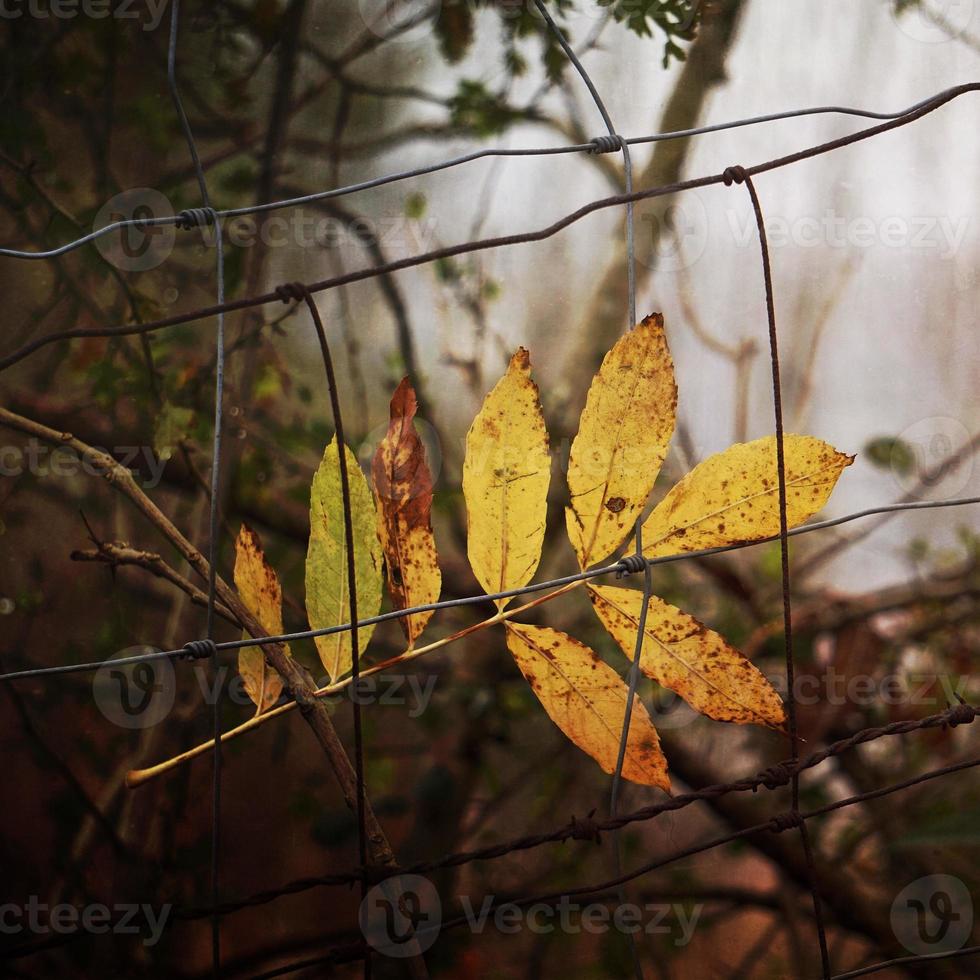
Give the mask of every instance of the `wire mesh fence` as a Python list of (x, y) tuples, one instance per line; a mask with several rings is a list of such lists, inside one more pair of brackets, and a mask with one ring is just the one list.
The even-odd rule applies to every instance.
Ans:
[[(243, 898), (228, 899), (221, 888), (221, 835), (222, 737), (218, 699), (213, 703), (211, 901), (205, 908), (175, 908), (171, 921), (211, 920), (214, 975), (221, 972), (221, 922), (226, 916), (316, 888), (359, 886), (363, 904), (373, 889), (382, 889), (386, 901), (395, 902), (426, 887), (421, 875), (567, 842), (596, 843), (626, 827), (726, 795), (791, 788), (791, 806), (766, 820), (622, 871), (617, 846), (615, 877), (546, 894), (507, 896), (506, 905), (524, 909), (615, 893), (622, 900), (622, 886), (672, 863), (748, 837), (797, 831), (804, 856), (820, 955), (811, 972), (836, 980), (903, 966), (977, 954), (978, 946), (898, 958), (835, 974), (823, 907), (828, 890), (807, 831), (808, 820), (980, 766), (980, 758), (968, 759), (883, 787), (808, 809), (800, 804), (801, 775), (863, 744), (973, 723), (979, 710), (961, 699), (943, 711), (921, 719), (868, 728), (801, 757), (794, 694), (793, 616), (788, 539), (879, 514), (977, 504), (980, 496), (933, 501), (911, 499), (793, 528), (788, 527), (778, 332), (764, 210), (754, 178), (905, 126), (980, 88), (980, 83), (961, 84), (892, 114), (835, 106), (793, 110), (676, 132), (626, 138), (619, 134), (591, 78), (540, 0), (533, 3), (588, 89), (608, 133), (583, 143), (560, 147), (483, 149), (435, 163), (341, 187), (240, 208), (216, 209), (180, 94), (177, 76), (180, 0), (172, 0), (167, 80), (200, 191), (201, 205), (173, 216), (115, 221), (63, 245), (42, 252), (0, 247), (0, 258), (47, 261), (124, 229), (172, 225), (181, 230), (211, 229), (216, 266), (216, 302), (210, 306), (134, 324), (73, 328), (37, 337), (0, 358), (2, 372), (47, 346), (80, 338), (136, 336), (216, 318), (216, 358), (208, 546), (206, 557), (153, 507), (114, 460), (75, 440), (77, 451), (117, 484), (169, 537), (206, 583), (206, 634), (177, 648), (103, 661), (24, 669), (0, 675), (5, 683), (156, 661), (190, 662), (207, 659), (216, 674), (221, 654), (259, 645), (284, 679), (291, 701), (281, 711), (297, 706), (312, 726), (337, 771), (351, 770), (340, 784), (357, 818), (359, 865), (343, 873), (306, 876)], [(767, 314), (779, 485), (780, 534), (757, 541), (654, 558), (644, 558), (638, 532), (637, 553), (612, 564), (510, 590), (419, 605), (360, 619), (357, 614), (350, 495), (342, 448), (339, 453), (348, 563), (349, 622), (335, 627), (267, 635), (217, 573), (225, 348), (224, 317), (228, 313), (279, 303), (304, 305), (317, 332), (339, 447), (343, 446), (343, 423), (327, 333), (312, 295), (353, 283), (474, 252), (544, 241), (597, 211), (625, 208), (629, 276), (627, 326), (637, 323), (632, 206), (637, 202), (719, 184), (746, 188), (756, 220)], [(397, 862), (383, 838), (379, 846), (365, 787), (365, 753), (359, 700), (353, 700), (354, 752), (350, 763), (320, 705), (325, 698), (390, 665), (386, 662), (362, 670), (358, 664), (357, 637), (360, 628), (417, 614), (535, 593), (601, 577), (644, 575), (642, 624), (651, 595), (650, 571), (654, 566), (727, 552), (767, 542), (779, 542), (790, 757), (760, 773), (686, 793), (628, 812), (618, 812), (617, 796), (639, 668), (643, 626), (639, 628), (608, 818), (573, 817), (552, 829), (425, 861)], [(221, 222), (226, 219), (309, 204), (431, 174), (489, 156), (545, 157), (565, 153), (622, 153), (627, 191), (591, 202), (538, 230), (460, 243), (308, 283), (286, 283), (259, 295), (225, 299)], [(877, 125), (752, 166), (733, 165), (723, 171), (658, 187), (633, 189), (629, 146), (822, 113), (833, 113), (879, 120)], [(284, 642), (348, 632), (355, 646), (351, 678), (318, 689), (281, 654)], [(346, 962), (363, 961), (366, 976), (380, 947), (366, 930), (364, 939), (260, 975), (270, 977)], [(398, 954), (418, 960), (438, 934), (471, 923), (468, 914), (456, 913), (429, 925), (414, 919)], [(73, 442), (72, 438), (0, 408), (0, 424), (49, 441)], [(220, 614), (245, 627), (251, 638), (215, 642), (215, 623)], [(72, 940), (63, 938), (16, 947), (5, 955), (21, 959)], [(491, 894), (487, 908), (491, 912), (503, 903)], [(634, 968), (643, 975), (634, 946)]]

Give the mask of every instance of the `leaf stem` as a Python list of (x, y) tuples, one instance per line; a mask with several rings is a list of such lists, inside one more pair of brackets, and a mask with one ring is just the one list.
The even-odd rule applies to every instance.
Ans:
[[(407, 663), (425, 654), (448, 645), (474, 633), (510, 619), (582, 585), (584, 581), (577, 581), (536, 597), (527, 603), (509, 610), (500, 611), (490, 617), (446, 637), (359, 671), (359, 678), (367, 677)], [(214, 740), (207, 740), (186, 751), (148, 768), (130, 771), (126, 777), (126, 785), (130, 788), (136, 788), (214, 749)], [(269, 720), (287, 714), (297, 708), (297, 702), (291, 701), (285, 704), (254, 716), (242, 724), (223, 733), (222, 744), (257, 728)], [(324, 698), (341, 693), (353, 683), (353, 676), (348, 676), (333, 683), (317, 689), (313, 693), (314, 698)]]

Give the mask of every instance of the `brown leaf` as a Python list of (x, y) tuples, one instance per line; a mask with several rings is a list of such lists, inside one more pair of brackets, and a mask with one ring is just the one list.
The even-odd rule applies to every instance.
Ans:
[[(384, 552), (388, 586), (395, 608), (402, 609), (437, 602), (441, 589), (441, 578), (431, 520), (433, 481), (427, 464), (424, 446), (413, 425), (418, 403), (414, 391), (407, 377), (402, 380), (391, 399), (389, 427), (375, 454), (372, 469), (373, 486), (379, 513), (378, 535)], [(399, 621), (411, 648), (433, 614), (429, 611), (402, 617)]]
[[(247, 524), (242, 524), (236, 543), (236, 559), (234, 569), (234, 583), (243, 601), (270, 636), (284, 633), (282, 615), (282, 591), (277, 575), (266, 560), (258, 535)], [(276, 703), (282, 691), (282, 681), (276, 671), (267, 664), (260, 646), (248, 646), (239, 651), (239, 670), (246, 692), (258, 708), (258, 713), (267, 710)], [(287, 643), (284, 647), (285, 654), (291, 655)]]

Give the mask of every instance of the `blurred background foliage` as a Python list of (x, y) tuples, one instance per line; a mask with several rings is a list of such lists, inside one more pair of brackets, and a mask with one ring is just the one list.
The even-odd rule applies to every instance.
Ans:
[[(601, 123), (532, 4), (470, 0), (404, 4), (260, 0), (183, 5), (177, 75), (217, 207), (243, 206), (357, 181), (487, 145), (526, 146), (588, 141)], [(788, 247), (775, 256), (791, 425), (862, 454), (832, 503), (834, 514), (900, 498), (976, 493), (976, 191), (978, 141), (964, 102), (871, 146), (774, 175), (762, 190), (777, 219), (822, 213), (968, 222), (956, 249)], [(563, 534), (563, 466), (590, 375), (626, 322), (622, 216), (606, 213), (538, 246), (449, 260), (318, 296), (339, 361), (347, 432), (365, 465), (384, 431), (390, 391), (408, 373), (420, 394), (420, 428), (438, 472), (434, 515), (447, 598), (472, 594), (459, 476), (465, 428), (516, 344), (530, 346), (557, 460), (542, 577), (566, 573), (574, 563)], [(828, 102), (895, 108), (977, 75), (977, 27), (907, 0), (825, 8), (760, 0), (576, 0), (551, 7), (598, 82), (621, 133), (672, 131), (758, 112)], [(210, 766), (202, 760), (132, 793), (121, 782), (127, 769), (164, 759), (208, 736), (205, 669), (179, 668), (174, 711), (153, 728), (122, 730), (100, 713), (86, 676), (4, 687), (1, 735), (10, 797), (1, 816), (6, 902), (207, 901)], [(134, 6), (140, 17), (5, 19), (0, 94), (0, 239), (6, 247), (50, 249), (136, 208), (177, 211), (201, 201), (166, 83), (168, 10)], [(871, 522), (793, 542), (797, 662), (820, 694), (800, 708), (806, 751), (872, 724), (936, 713), (954, 691), (976, 698), (978, 577), (976, 519), (965, 510)], [(410, 862), (532, 831), (605, 805), (609, 780), (546, 719), (494, 631), (420, 660), (411, 673), (433, 696), (419, 705), (408, 686), (365, 711), (368, 791), (402, 861)], [(141, 568), (72, 563), (71, 552), (121, 540), (182, 563), (124, 501), (83, 471), (62, 476), (46, 457), (0, 479), (0, 602), (3, 670), (106, 658), (145, 644), (168, 649), (202, 633), (204, 610)], [(590, 199), (623, 189), (617, 155), (493, 161), (226, 226), (227, 295), (252, 295), (285, 280), (321, 278), (473, 237), (542, 226)], [(682, 421), (656, 496), (707, 453), (772, 430), (756, 240), (731, 240), (749, 212), (743, 199), (714, 188), (697, 197), (638, 206), (640, 310), (663, 309), (678, 368)], [(212, 320), (132, 338), (54, 344), (0, 376), (2, 405), (125, 457), (130, 446), (151, 495), (195, 542), (205, 545), (214, 364)], [(311, 328), (303, 311), (271, 306), (229, 316), (228, 449), (222, 483), (222, 572), (230, 579), (234, 535), (243, 519), (256, 528), (284, 585), (286, 629), (304, 629), (303, 580), (310, 478), (332, 431)], [(955, 872), (977, 894), (978, 783), (963, 775), (829, 818), (813, 826), (838, 969), (902, 952), (888, 921), (893, 897), (916, 875)], [(785, 976), (816, 955), (799, 843), (788, 833), (672, 865), (631, 885), (631, 900), (705, 907), (689, 946), (670, 933), (643, 938), (650, 976)], [(235, 897), (356, 862), (355, 826), (301, 717), (288, 718), (226, 748), (224, 890)], [(144, 267), (127, 267), (126, 243), (112, 238), (45, 262), (0, 261), (5, 351), (53, 329), (142, 321), (214, 302), (214, 243), (198, 229), (137, 240)], [(657, 570), (656, 589), (727, 637), (781, 683), (779, 548), (768, 546)], [(427, 957), (433, 976), (627, 976), (631, 966), (625, 937), (455, 932), (443, 936)], [(226, 976), (244, 978), (357, 937), (355, 900), (348, 890), (315, 889), (225, 920)], [(660, 728), (678, 791), (752, 773), (788, 755), (778, 735), (710, 724), (646, 681), (640, 691)], [(202, 977), (210, 972), (207, 924), (179, 924), (155, 947), (97, 936), (14, 963), (19, 975)], [(771, 157), (849, 130), (855, 122), (826, 118), (638, 149), (638, 187)], [(833, 761), (803, 781), (806, 807), (885, 784), (967, 754), (977, 736), (960, 728), (881, 742)], [(608, 877), (609, 850), (575, 843), (436, 875), (444, 903), (575, 885)], [(768, 798), (726, 798), (623, 831), (625, 867), (786, 808)], [(572, 631), (626, 669), (582, 597), (572, 597), (537, 619)], [(365, 663), (399, 653), (400, 631), (379, 627)], [(433, 638), (465, 626), (485, 611), (451, 610), (432, 621)], [(921, 976), (978, 974), (967, 959), (929, 967)], [(5, 432), (5, 460), (26, 458), (30, 445)], [(869, 698), (835, 695), (856, 678), (871, 679)], [(350, 746), (350, 704), (339, 701), (333, 718)], [(245, 720), (249, 706), (224, 700), (225, 726)], [(893, 675), (907, 693), (894, 704), (877, 695)], [(319, 677), (313, 644), (296, 643), (293, 652)], [(630, 786), (622, 808), (648, 803), (656, 793)]]

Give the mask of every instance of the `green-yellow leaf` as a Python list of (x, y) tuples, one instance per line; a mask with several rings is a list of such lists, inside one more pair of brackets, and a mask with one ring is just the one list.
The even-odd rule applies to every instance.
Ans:
[[(234, 569), (234, 582), (242, 600), (269, 635), (279, 635), (284, 632), (282, 614), (282, 591), (278, 576), (266, 560), (258, 534), (243, 522), (236, 543), (236, 559)], [(276, 671), (267, 663), (260, 647), (250, 646), (239, 649), (239, 671), (247, 694), (257, 706), (257, 713), (262, 713), (275, 704), (282, 691), (282, 681)], [(291, 655), (288, 644), (284, 644), (285, 655)], [(249, 634), (244, 633), (242, 638), (248, 638)]]
[[(641, 672), (680, 696), (697, 711), (715, 720), (780, 728), (785, 720), (783, 705), (778, 694), (761, 672), (718, 634), (704, 626), (694, 618), (657, 597), (650, 597), (640, 662)], [(600, 620), (631, 661), (634, 654), (643, 596), (639, 590), (589, 585), (590, 598)]]
[[(403, 609), (437, 602), (441, 589), (441, 578), (431, 520), (433, 485), (423, 445), (412, 424), (417, 408), (416, 393), (406, 377), (399, 385), (391, 399), (389, 427), (374, 456), (372, 474), (379, 513), (378, 533), (385, 557), (389, 591), (396, 608)], [(399, 621), (411, 648), (432, 615), (431, 611), (403, 617)]]
[(158, 412), (154, 432), (154, 449), (159, 458), (163, 460), (169, 460), (172, 456), (175, 448), (187, 437), (194, 420), (194, 413), (192, 409), (175, 405), (166, 400)]
[[(467, 435), (462, 484), (467, 511), (468, 537), (468, 556), (477, 580), (488, 594), (521, 587), (531, 580), (539, 562), (543, 543), (551, 465), (547, 433), (540, 406), (537, 387), (531, 379), (529, 353), (520, 347), (511, 360), (505, 375), (488, 394)], [(501, 610), (508, 600), (497, 600)]]
[[(347, 556), (337, 442), (335, 437), (326, 448), (311, 487), (311, 530), (306, 565), (306, 605), (310, 626), (316, 630), (350, 622)], [(354, 455), (348, 447), (344, 446), (349, 482), (354, 545), (356, 594), (358, 619), (373, 617), (379, 612), (381, 600), (381, 549), (377, 534), (377, 518), (371, 491)], [(350, 630), (315, 638), (320, 658), (332, 683), (352, 669), (352, 647)], [(363, 653), (374, 630), (373, 625), (358, 629), (359, 652)]]
[[(622, 678), (591, 649), (564, 633), (548, 628), (506, 622), (507, 645), (517, 664), (551, 719), (571, 741), (597, 761), (605, 772), (613, 773), (616, 767), (628, 694), (628, 689)], [(642, 702), (634, 697), (623, 769), (623, 777), (640, 784), (660, 787), (669, 792), (670, 786), (666, 760), (660, 748), (659, 737)]]
[(662, 465), (675, 424), (677, 394), (672, 361), (668, 348), (661, 315), (654, 313), (624, 335), (606, 355), (592, 383), (570, 453), (568, 475), (570, 506), (566, 511), (566, 526), (582, 569), (608, 557), (623, 543), (644, 507)]
[[(774, 435), (743, 444), (736, 444), (698, 464), (668, 493), (643, 524), (643, 551), (648, 558), (756, 540), (780, 534), (778, 476)], [(784, 440), (788, 527), (799, 525), (824, 507), (843, 469), (855, 459), (811, 436), (785, 435)]]

